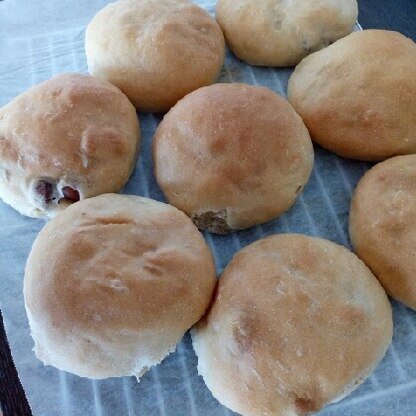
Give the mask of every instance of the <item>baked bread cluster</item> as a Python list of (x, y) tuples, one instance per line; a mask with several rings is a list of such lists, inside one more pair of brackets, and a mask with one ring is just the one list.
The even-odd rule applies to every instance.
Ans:
[[(416, 228), (416, 45), (397, 32), (370, 30), (350, 34), (357, 17), (356, 0), (291, 1), (217, 0), (216, 19), (188, 0), (118, 0), (98, 12), (86, 29), (85, 47), (90, 75), (61, 74), (34, 87), (0, 109), (0, 198), (25, 216), (54, 218), (43, 228), (33, 245), (25, 270), (24, 299), (36, 356), (44, 363), (87, 378), (141, 376), (173, 351), (185, 332), (193, 326), (192, 337), (200, 373), (216, 399), (242, 416), (307, 415), (345, 397), (366, 379), (385, 353), (392, 339), (392, 311), (385, 292), (416, 310)], [(197, 228), (221, 235), (271, 221), (290, 209), (309, 181), (315, 157), (311, 140), (340, 156), (367, 161), (387, 160), (374, 167), (362, 178), (354, 194), (350, 214), (350, 236), (357, 255), (329, 241), (296, 234), (275, 235), (252, 243), (235, 255), (217, 282), (212, 253)], [(123, 188), (135, 167), (140, 143), (140, 129), (136, 111), (166, 112), (152, 140), (155, 179), (171, 205), (137, 196), (113, 194)], [(268, 88), (240, 83), (213, 84), (224, 64), (225, 39), (238, 58), (255, 65), (274, 66), (298, 65), (289, 79), (288, 101)]]

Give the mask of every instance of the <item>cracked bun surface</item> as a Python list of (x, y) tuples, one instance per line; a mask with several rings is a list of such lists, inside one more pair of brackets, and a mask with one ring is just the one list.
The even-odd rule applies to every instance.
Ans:
[(360, 385), (383, 357), (392, 339), (392, 310), (384, 290), (372, 273), (358, 257), (345, 248), (329, 241), (300, 235), (282, 234), (260, 240), (246, 247), (234, 256), (220, 278), (214, 300), (207, 314), (192, 331), (193, 345), (198, 358), (198, 370), (211, 392), (222, 404), (244, 416), (287, 416), (306, 415), (318, 411), (327, 404), (340, 400)]
[(24, 299), (37, 357), (45, 363), (78, 375), (91, 378), (102, 378), (133, 375), (139, 377), (153, 365), (157, 364), (173, 351), (187, 329), (199, 320), (210, 302), (216, 280), (214, 263), (211, 253), (201, 234), (185, 214), (167, 204), (136, 196), (106, 194), (74, 203), (46, 225), (35, 240), (26, 266), (24, 282)]
[(354, 193), (351, 206), (349, 227), (351, 239), (355, 252), (371, 269), (391, 296), (416, 311), (416, 159), (416, 155), (407, 155), (392, 158), (378, 164), (368, 171), (360, 181)]
[(104, 193), (119, 191), (128, 180), (134, 168), (140, 141), (140, 132), (138, 118), (134, 107), (120, 90), (109, 83), (87, 75), (68, 73), (55, 76), (18, 96), (0, 110), (0, 198), (22, 214), (31, 217), (50, 218), (70, 204), (79, 200)]
[(300, 62), (302, 58), (315, 51), (322, 49), (340, 38), (352, 32), (358, 15), (358, 6), (356, 0), (316, 0), (312, 1), (298, 0), (287, 1), (283, 0), (218, 0), (216, 8), (216, 17), (224, 33), (227, 43), (235, 55), (242, 60), (252, 65), (267, 66), (293, 66)]
[(92, 75), (106, 79), (121, 89), (140, 111), (158, 112), (167, 111), (181, 98), (191, 91), (215, 81), (224, 62), (225, 48), (224, 36), (218, 24), (206, 11), (187, 0), (120, 0), (108, 5), (98, 12), (89, 24), (86, 31), (85, 46), (89, 71)]
[(328, 47), (305, 58), (296, 68), (288, 82), (288, 97), (290, 102), (306, 124), (313, 140), (325, 148), (343, 157), (368, 161), (379, 161), (398, 155), (416, 153), (416, 43), (397, 32), (381, 30), (365, 30), (360, 32), (355, 32)]
[(242, 229), (271, 220), (289, 209), (308, 181), (313, 165), (314, 155), (311, 139), (302, 121), (286, 100), (267, 88), (234, 83), (230, 84), (214, 84), (189, 94), (175, 105), (165, 116), (156, 131), (153, 141), (156, 180), (170, 203), (183, 211), (192, 218), (199, 228), (222, 234), (235, 230)]

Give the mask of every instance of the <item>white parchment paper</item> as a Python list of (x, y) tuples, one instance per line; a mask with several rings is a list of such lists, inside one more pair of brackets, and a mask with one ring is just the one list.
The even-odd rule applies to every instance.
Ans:
[[(0, 306), (3, 311), (6, 329), (16, 365), (35, 416), (111, 416), (115, 415), (142, 416), (220, 416), (233, 414), (214, 399), (197, 373), (196, 366), (197, 362), (188, 333), (178, 346), (176, 352), (146, 374), (138, 384), (134, 378), (123, 378), (100, 381), (91, 381), (44, 366), (35, 358), (23, 304), (22, 287), (24, 268), (31, 245), (44, 222), (23, 217), (0, 201)], [(58, 73), (70, 71), (87, 72), (83, 43), (85, 26), (95, 13), (106, 4), (108, 0), (0, 0), (0, 107), (28, 88)], [(309, 183), (293, 208), (278, 219), (264, 225), (224, 237), (205, 235), (215, 255), (217, 270), (220, 273), (236, 251), (259, 238), (275, 233), (296, 232), (322, 237), (350, 247), (347, 230), (348, 215), (351, 193), (359, 179), (370, 165), (340, 158), (317, 147), (315, 166)], [(370, 378), (355, 392), (340, 403), (330, 406), (320, 414), (328, 416), (416, 416), (416, 314), (398, 303), (392, 302), (395, 322), (394, 341), (385, 358)], [(150, 146), (152, 136), (161, 116), (140, 113), (143, 142), (135, 172), (123, 192), (164, 200), (153, 176)], [(219, 81), (226, 82), (238, 81), (267, 86), (284, 96), (290, 70), (265, 69), (246, 66), (228, 53)], [(198, 3), (213, 13), (214, 1), (199, 1)]]

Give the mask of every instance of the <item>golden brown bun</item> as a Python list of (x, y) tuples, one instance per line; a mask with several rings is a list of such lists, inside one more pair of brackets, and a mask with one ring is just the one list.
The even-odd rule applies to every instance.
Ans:
[(197, 322), (210, 302), (215, 283), (215, 271), (211, 253), (202, 236), (185, 214), (166, 204), (135, 196), (106, 194), (73, 204), (45, 226), (35, 241), (27, 263), (24, 282), (24, 298), (37, 357), (45, 363), (81, 376), (96, 378), (131, 375), (140, 376), (172, 351), (187, 329)]
[(264, 66), (287, 66), (296, 65), (303, 58), (312, 52), (323, 48), (340, 38), (352, 32), (358, 13), (357, 0), (315, 0), (311, 1), (299, 0), (284, 2), (273, 0), (218, 0), (216, 8), (216, 17), (224, 33), (227, 43), (236, 56), (250, 64)]
[(289, 209), (307, 182), (313, 166), (313, 148), (308, 132), (301, 119), (284, 99), (267, 88), (250, 86), (245, 84), (216, 84), (198, 90), (186, 96), (166, 115), (157, 130), (153, 142), (156, 180), (170, 202), (192, 217), (198, 227), (218, 234), (245, 228), (271, 220)]
[(416, 44), (411, 40), (396, 32), (377, 30), (367, 30), (360, 32), (356, 32), (336, 42), (327, 48), (304, 59), (296, 68), (289, 81), (288, 90), (289, 101), (301, 116), (309, 130), (313, 140), (325, 148), (345, 157), (362, 160), (382, 160), (396, 155), (416, 152)]
[(193, 343), (198, 359), (198, 370), (211, 392), (222, 404), (245, 416), (286, 416), (305, 415), (319, 410), (327, 404), (342, 399), (361, 384), (383, 357), (392, 337), (392, 310), (383, 288), (362, 261), (345, 248), (328, 241), (305, 236), (288, 234), (274, 236), (255, 242), (236, 254), (221, 276), (214, 301), (207, 315), (193, 331)]
[(220, 27), (206, 11), (186, 0), (121, 0), (110, 4), (97, 13), (88, 26), (86, 32), (85, 45), (89, 72), (97, 77), (106, 79), (121, 89), (139, 110), (157, 112), (166, 111), (188, 93), (202, 86), (210, 84), (216, 80), (224, 60), (225, 48), (224, 38)]
[(371, 269), (391, 296), (416, 310), (416, 155), (408, 155), (393, 158), (378, 164), (365, 174), (357, 186), (352, 201), (350, 213), (350, 235), (353, 246), (357, 254)]
[(117, 88), (105, 81), (81, 74), (61, 74), (34, 87), (16, 98), (0, 110), (0, 198), (25, 216), (50, 218), (69, 204), (78, 200), (108, 192), (117, 192), (126, 183), (135, 165), (140, 139), (139, 123), (135, 109), (124, 94)]

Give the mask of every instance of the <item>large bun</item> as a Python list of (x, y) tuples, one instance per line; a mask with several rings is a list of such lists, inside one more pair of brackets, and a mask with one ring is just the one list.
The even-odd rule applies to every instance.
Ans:
[(120, 0), (108, 5), (96, 14), (87, 27), (85, 45), (89, 72), (98, 77), (106, 79), (119, 87), (139, 110), (157, 112), (166, 111), (189, 92), (215, 81), (224, 62), (225, 46), (223, 34), (218, 24), (206, 11), (186, 0)]
[(338, 39), (352, 32), (358, 13), (357, 0), (295, 0), (287, 1), (265, 0), (218, 0), (216, 8), (216, 18), (224, 32), (227, 43), (236, 56), (250, 64), (264, 66), (289, 66), (296, 65), (303, 58), (312, 52), (322, 49)]
[(351, 206), (349, 227), (352, 244), (357, 254), (372, 270), (390, 295), (416, 310), (416, 155), (406, 155), (389, 159), (377, 165), (367, 172), (360, 181), (354, 193)]
[(314, 157), (312, 143), (305, 125), (286, 100), (267, 88), (234, 83), (230, 84), (217, 84), (194, 91), (175, 105), (164, 118), (156, 131), (153, 143), (156, 179), (170, 203), (187, 213), (200, 228), (219, 233), (245, 228), (271, 220), (290, 208), (308, 181), (313, 165)]
[(75, 203), (47, 224), (35, 241), (26, 266), (24, 285), (24, 298), (37, 357), (45, 363), (81, 376), (93, 378), (133, 375), (138, 377), (173, 351), (186, 330), (199, 320), (210, 302), (215, 283), (215, 269), (211, 253), (202, 236), (186, 215), (169, 205), (136, 196), (107, 194)]
[(378, 30), (366, 30), (351, 34), (328, 47), (305, 58), (296, 68), (289, 80), (288, 93), (289, 101), (300, 115), (308, 128), (313, 140), (328, 150), (348, 158), (371, 161), (382, 160), (396, 155), (416, 153), (416, 43), (397, 32)]
[(285, 416), (304, 415), (318, 411), (327, 404), (341, 399), (362, 383), (384, 355), (392, 337), (392, 311), (384, 290), (363, 262), (348, 250), (329, 241), (298, 235), (274, 236), (255, 242), (236, 254), (221, 276), (216, 296), (209, 312), (193, 331), (193, 343), (198, 359), (198, 369), (212, 393), (222, 404), (245, 416)]
[(139, 123), (135, 109), (124, 94), (117, 88), (105, 81), (81, 74), (62, 74), (40, 84), (20, 95), (0, 110), (0, 198), (22, 214), (32, 217), (52, 217), (69, 204), (78, 200), (104, 193), (119, 191), (127, 181), (135, 165), (140, 139)]

